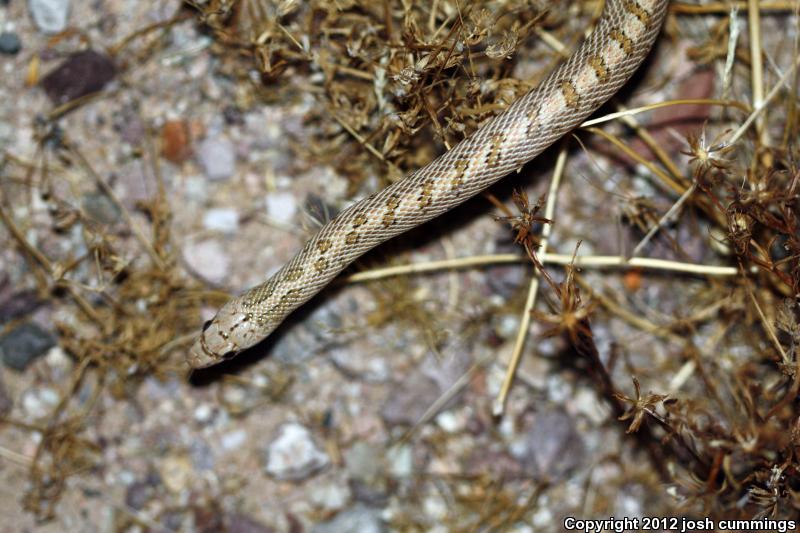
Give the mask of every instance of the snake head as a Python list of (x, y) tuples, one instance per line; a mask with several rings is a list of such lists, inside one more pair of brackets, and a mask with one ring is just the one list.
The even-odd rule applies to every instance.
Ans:
[(250, 313), (239, 310), (229, 302), (217, 314), (213, 319), (205, 323), (201, 334), (188, 353), (186, 359), (191, 368), (202, 368), (210, 366), (232, 357), (260, 341), (265, 336), (258, 331)]

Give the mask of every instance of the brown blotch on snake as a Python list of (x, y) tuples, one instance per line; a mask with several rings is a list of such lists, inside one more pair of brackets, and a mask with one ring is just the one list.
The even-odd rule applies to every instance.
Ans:
[(621, 48), (626, 55), (630, 56), (633, 52), (633, 42), (623, 31), (618, 29), (614, 29), (610, 34), (610, 36), (614, 41), (618, 42)]
[(636, 2), (632, 0), (624, 0), (623, 4), (626, 10), (637, 18), (646, 28), (650, 28), (651, 19), (650, 15), (641, 5)]
[(570, 80), (563, 80), (560, 85), (561, 92), (566, 104), (569, 108), (574, 110), (580, 108), (580, 97), (575, 85), (575, 83)]
[[(528, 162), (580, 123), (617, 91), (629, 78), (646, 56), (657, 36), (668, 6), (668, 0), (606, 0), (603, 13), (591, 35), (581, 43), (570, 58), (551, 72), (537, 88), (531, 90), (464, 140), (424, 167), (391, 184), (386, 190), (368, 197), (349, 207), (323, 227), (291, 262), (294, 267), (303, 268), (306, 273), (298, 278), (291, 270), (281, 270), (269, 280), (225, 304), (205, 329), (188, 354), (187, 361), (193, 367), (209, 366), (263, 340), (295, 309), (314, 296), (352, 262), (373, 247), (458, 205), (499, 180), (513, 168)], [(424, 205), (424, 209), (399, 209), (401, 205)], [(321, 270), (320, 254), (326, 254), (328, 261)], [(428, 179), (437, 180), (432, 189), (425, 188)], [(365, 226), (368, 217), (380, 222)], [(596, 74), (596, 82), (586, 76), (587, 72)], [(252, 320), (252, 316), (263, 317), (263, 323)], [(439, 185), (448, 194), (437, 194)], [(396, 222), (402, 212), (402, 223)]]
[(320, 253), (324, 253), (328, 251), (331, 247), (332, 245), (330, 240), (324, 239), (317, 242), (317, 249), (318, 249)]
[(429, 179), (424, 182), (422, 189), (418, 198), (418, 205), (421, 210), (431, 205), (434, 185), (434, 180)]
[(329, 262), (326, 258), (321, 257), (316, 261), (314, 266), (317, 271), (317, 272), (321, 272), (325, 270), (328, 266)]
[(601, 83), (606, 82), (609, 76), (609, 71), (604, 58), (599, 55), (595, 55), (589, 58), (588, 63), (594, 70), (596, 76)]
[(290, 268), (286, 273), (286, 278), (291, 281), (296, 281), (300, 279), (303, 275), (304, 271), (301, 267)]
[(500, 161), (502, 156), (501, 151), (505, 135), (500, 132), (492, 137), (491, 142), (491, 149), (486, 159), (486, 164), (491, 167), (492, 166), (496, 166)]
[(469, 167), (469, 159), (461, 159), (455, 162), (454, 167), (455, 172), (453, 176), (450, 181), (450, 186), (451, 190), (457, 190), (462, 186), (465, 174)]

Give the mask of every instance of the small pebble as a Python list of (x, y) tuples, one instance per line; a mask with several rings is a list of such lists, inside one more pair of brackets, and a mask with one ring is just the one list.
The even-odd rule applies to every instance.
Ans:
[(584, 461), (585, 455), (585, 445), (575, 426), (573, 418), (560, 408), (537, 413), (531, 428), (524, 436), (518, 446), (512, 446), (511, 452), (523, 462), (526, 471), (531, 475), (553, 480), (562, 478)]
[(148, 481), (136, 481), (127, 488), (125, 498), (125, 502), (128, 507), (135, 510), (140, 510), (152, 499), (155, 494), (155, 489)]
[(266, 451), (266, 469), (267, 474), (281, 480), (301, 480), (311, 476), (329, 465), (330, 460), (326, 454), (317, 448), (308, 429), (301, 425), (294, 423), (284, 424), (280, 429), (278, 437), (270, 443)]
[(9, 396), (4, 383), (0, 375), (0, 417), (1, 417), (8, 413), (13, 405), (13, 402)]
[(161, 152), (164, 157), (170, 161), (177, 164), (181, 163), (188, 159), (192, 152), (191, 136), (189, 126), (184, 120), (170, 120), (163, 125), (161, 133)]
[(243, 447), (247, 440), (247, 431), (240, 429), (224, 434), (221, 439), (221, 445), (224, 450), (232, 452)]
[(17, 34), (12, 32), (2, 32), (0, 35), (0, 53), (10, 55), (16, 55), (21, 49), (21, 41)]
[(255, 387), (253, 383), (247, 384), (231, 381), (223, 384), (220, 392), (222, 401), (225, 405), (227, 413), (233, 415), (241, 415), (261, 405), (264, 399), (261, 394), (262, 389)]
[(60, 399), (57, 391), (48, 387), (36, 387), (27, 390), (22, 394), (21, 405), (23, 411), (31, 421), (37, 421), (49, 416), (59, 403)]
[(383, 458), (378, 448), (363, 441), (358, 441), (343, 453), (347, 470), (350, 478), (359, 481), (368, 485), (374, 485), (380, 480), (383, 470)]
[(174, 493), (178, 493), (187, 488), (193, 476), (193, 470), (191, 460), (186, 455), (171, 455), (164, 459), (159, 466), (159, 473), (164, 484), (168, 490)]
[(236, 168), (236, 160), (234, 147), (231, 141), (223, 137), (211, 137), (204, 140), (198, 148), (197, 155), (204, 172), (208, 179), (213, 180), (224, 180), (229, 178), (234, 175)]
[(19, 371), (23, 371), (36, 359), (46, 354), (47, 351), (55, 345), (56, 341), (52, 334), (35, 323), (31, 322), (24, 322), (0, 337), (0, 355), (5, 365), (10, 368)]
[(0, 121), (0, 149), (4, 149), (4, 145), (9, 145), (16, 135), (16, 131), (14, 127), (9, 123), (5, 121)]
[(404, 443), (403, 445), (397, 445), (389, 449), (386, 454), (386, 458), (388, 462), (388, 471), (393, 477), (400, 478), (408, 478), (413, 474), (414, 466), (413, 447)]
[(67, 24), (70, 7), (70, 0), (29, 0), (28, 4), (30, 14), (38, 28), (45, 33), (57, 33), (61, 32), (66, 28)]
[(236, 513), (238, 514), (227, 515), (223, 521), (225, 526), (224, 529), (227, 533), (275, 533), (275, 529), (264, 524), (247, 515)]
[(207, 403), (202, 403), (195, 408), (194, 415), (194, 419), (198, 422), (204, 424), (210, 422), (214, 414), (214, 411), (211, 405)]
[(316, 505), (326, 510), (338, 510), (345, 506), (349, 500), (351, 495), (347, 485), (343, 484), (325, 483), (320, 484), (315, 484), (309, 489), (308, 494), (309, 498)]
[(203, 217), (203, 226), (209, 230), (219, 231), (228, 234), (233, 234), (238, 230), (239, 224), (239, 217), (238, 213), (235, 209), (225, 208), (213, 208), (206, 211)]
[(98, 222), (105, 224), (112, 224), (118, 222), (121, 216), (121, 212), (119, 208), (107, 195), (100, 193), (89, 193), (83, 195), (81, 203), (83, 210), (93, 219)]
[(417, 423), (426, 410), (439, 398), (440, 390), (432, 380), (422, 375), (418, 372), (414, 372), (407, 379), (393, 387), (393, 391), (388, 395), (387, 400), (381, 410), (381, 416), (388, 425), (406, 425), (411, 426)]
[(227, 278), (229, 270), (230, 259), (223, 248), (220, 243), (214, 240), (206, 240), (201, 242), (191, 243), (184, 248), (183, 255), (186, 262), (195, 272), (209, 281), (215, 283), (221, 283)]
[(352, 507), (338, 514), (331, 520), (316, 525), (311, 529), (312, 533), (381, 533), (387, 531), (380, 517), (380, 510), (371, 508), (363, 504), (359, 503)]
[(44, 302), (40, 299), (36, 290), (32, 289), (21, 289), (16, 291), (0, 292), (0, 324), (5, 323), (29, 314), (42, 306)]
[(293, 194), (282, 192), (268, 194), (265, 199), (265, 204), (268, 216), (277, 222), (285, 224), (291, 223), (297, 211), (297, 205)]
[(386, 381), (391, 377), (392, 373), (388, 364), (384, 359), (376, 358), (370, 353), (364, 353), (344, 348), (332, 348), (328, 353), (331, 359), (338, 366), (359, 379), (372, 383), (378, 383)]
[(110, 57), (92, 50), (84, 50), (71, 55), (42, 79), (41, 84), (47, 95), (54, 105), (60, 105), (92, 93), (102, 90), (104, 86), (116, 76), (116, 68)]
[(451, 409), (443, 412), (436, 416), (435, 421), (440, 428), (446, 432), (453, 434), (463, 431), (465, 424), (463, 413), (456, 414)]

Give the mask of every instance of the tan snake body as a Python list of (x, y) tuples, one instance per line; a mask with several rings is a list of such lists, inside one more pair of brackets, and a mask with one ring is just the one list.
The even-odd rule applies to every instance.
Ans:
[(517, 100), (503, 112), (487, 122), (473, 134), (430, 163), (384, 189), (350, 206), (323, 227), (292, 260), (266, 281), (225, 304), (212, 321), (208, 322), (186, 358), (194, 368), (208, 366), (230, 357), (264, 339), (294, 310), (315, 295), (354, 260), (380, 243), (448, 211), (525, 164), (582, 121), (619, 90), (644, 60), (660, 30), (669, 0), (607, 0), (602, 16), (593, 32), (566, 61), (548, 75), (540, 85)]

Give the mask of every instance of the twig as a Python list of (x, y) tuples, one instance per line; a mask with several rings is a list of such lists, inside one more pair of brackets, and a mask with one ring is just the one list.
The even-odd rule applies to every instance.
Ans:
[[(758, 0), (748, 0), (748, 23), (751, 63), (751, 85), (753, 104), (754, 108), (758, 109), (763, 106), (764, 93), (763, 70), (761, 39), (760, 9)], [(762, 145), (768, 145), (768, 140), (765, 125), (766, 113), (760, 116), (756, 124), (756, 130)]]
[(56, 268), (50, 260), (35, 247), (29, 243), (22, 232), (16, 225), (0, 204), (0, 222), (4, 223), (13, 237), (28, 256), (46, 272), (54, 283), (63, 286), (85, 314), (93, 321), (102, 328), (104, 329), (108, 326), (97, 314), (89, 303), (78, 293), (70, 282), (61, 278)]
[[(715, 2), (703, 5), (696, 5), (677, 2), (671, 4), (670, 9), (673, 13), (684, 14), (728, 14), (732, 6), (739, 9), (744, 9), (748, 7), (748, 1), (740, 1), (738, 2)], [(759, 3), (759, 8), (764, 11), (790, 11), (796, 8), (796, 2), (792, 0), (779, 1), (763, 1)]]
[(100, 189), (119, 210), (128, 225), (133, 233), (140, 242), (159, 270), (165, 270), (166, 266), (160, 256), (139, 226), (108, 183), (98, 174), (76, 146), (68, 144), (68, 149), (78, 160), (80, 164), (95, 182)]
[[(531, 312), (534, 308), (539, 286), (539, 272), (534, 269), (534, 276), (530, 283), (515, 342), (502, 386), (493, 404), (492, 412), (494, 416), (502, 416), (506, 400), (519, 365), (530, 325), (531, 317)], [(544, 218), (553, 220), (558, 191), (563, 175), (567, 157), (567, 148), (562, 148), (559, 153), (547, 196)], [(546, 253), (549, 239), (552, 229), (552, 224), (545, 224), (542, 230), (540, 253)]]
[(788, 365), (792, 363), (791, 359), (785, 351), (779, 341), (772, 325), (765, 315), (754, 294), (746, 276), (745, 277), (745, 288), (760, 318), (770, 340), (774, 345), (781, 356), (783, 364)]
[(627, 116), (629, 116), (664, 107), (670, 107), (678, 105), (717, 105), (727, 107), (734, 107), (748, 113), (753, 109), (741, 102), (734, 100), (726, 100), (697, 98), (699, 99), (683, 99), (660, 102), (634, 108), (626, 109), (583, 122), (579, 127), (585, 128)]
[(696, 185), (694, 182), (661, 218), (656, 225), (654, 225), (640, 241), (631, 253), (632, 257), (638, 255), (656, 233), (669, 222), (696, 190)]
[(650, 161), (646, 160), (623, 142), (617, 137), (599, 128), (590, 127), (586, 130), (606, 139), (628, 156), (644, 166), (657, 177), (670, 189), (674, 192), (681, 194), (685, 193), (686, 187), (676, 181), (669, 175)]
[(755, 108), (747, 118), (727, 141), (722, 142), (719, 146), (713, 147), (710, 150), (719, 150), (731, 145), (735, 144), (748, 129), (753, 122), (764, 110), (777, 95), (787, 80), (794, 72), (800, 64), (800, 56), (797, 56), (793, 64), (776, 83), (767, 95), (760, 106)]
[[(344, 278), (344, 283), (358, 283), (372, 281), (397, 276), (432, 272), (450, 269), (460, 269), (507, 264), (526, 263), (530, 260), (527, 257), (515, 254), (498, 254), (494, 255), (476, 256), (413, 264), (403, 265), (363, 271)], [(575, 266), (586, 268), (642, 268), (661, 271), (695, 274), (717, 277), (732, 277), (740, 273), (736, 267), (708, 265), (642, 257), (606, 256), (589, 255), (575, 257)], [(554, 264), (565, 265), (571, 262), (572, 256), (567, 254), (545, 253), (536, 255), (543, 264)]]

